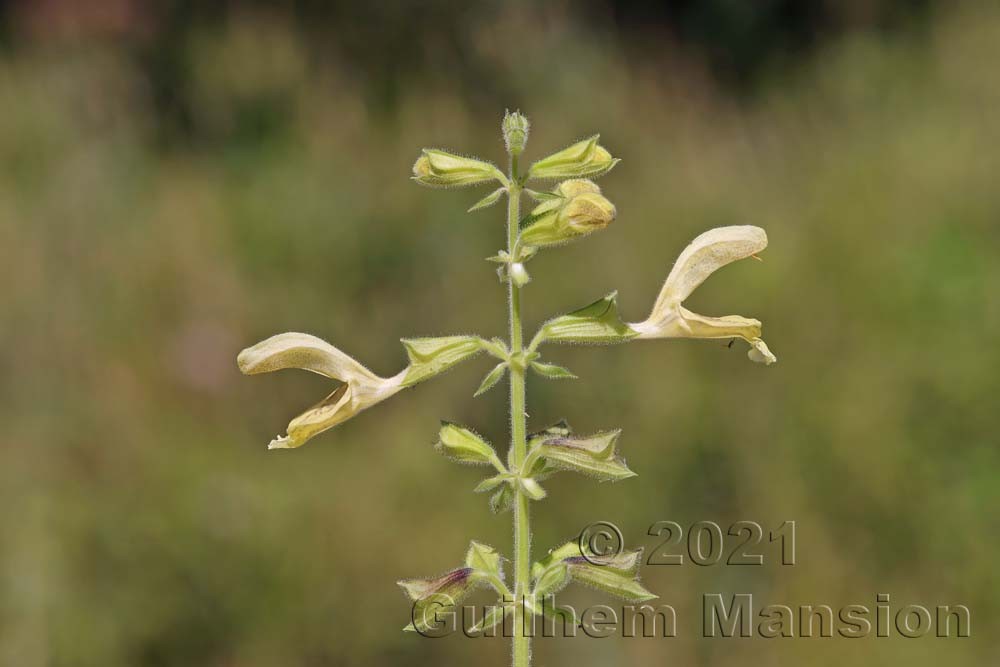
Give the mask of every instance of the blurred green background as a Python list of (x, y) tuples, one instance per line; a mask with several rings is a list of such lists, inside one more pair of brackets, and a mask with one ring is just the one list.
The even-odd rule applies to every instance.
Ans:
[[(471, 399), (490, 362), (482, 358), (399, 396), (293, 452), (267, 452), (267, 440), (333, 387), (325, 379), (298, 371), (245, 379), (236, 370), (237, 351), (273, 333), (297, 329), (324, 337), (384, 375), (403, 367), (400, 336), (505, 333), (505, 296), (485, 258), (503, 244), (502, 210), (463, 213), (485, 191), (427, 191), (407, 180), (419, 148), (432, 145), (502, 162), (498, 125), (505, 107), (522, 109), (533, 120), (529, 159), (596, 132), (622, 163), (600, 183), (620, 214), (604, 233), (536, 258), (525, 299), (528, 327), (618, 288), (624, 318), (644, 318), (677, 253), (698, 233), (717, 224), (756, 224), (770, 234), (764, 263), (740, 262), (711, 277), (688, 302), (697, 313), (757, 316), (780, 363), (766, 370), (720, 342), (658, 341), (608, 348), (553, 348), (548, 356), (579, 374), (577, 382), (529, 381), (530, 428), (565, 417), (581, 432), (622, 426), (621, 448), (639, 478), (610, 486), (563, 474), (549, 482), (550, 499), (535, 508), (535, 553), (543, 553), (598, 518), (618, 523), (632, 545), (657, 546), (645, 531), (655, 520), (757, 520), (767, 529), (798, 521), (798, 565), (646, 567), (643, 580), (680, 616), (678, 639), (551, 639), (535, 642), (536, 664), (985, 665), (997, 660), (998, 571), (1000, 288), (1000, 9), (994, 3), (830, 2), (674, 2), (653, 9), (640, 2), (264, 4), (45, 1), (0, 4), (0, 665), (290, 665), (507, 664), (509, 647), (502, 640), (424, 639), (401, 632), (410, 610), (394, 581), (439, 572), (459, 564), (470, 537), (510, 550), (510, 515), (495, 516), (471, 489), (480, 476), (433, 453), (439, 418), (468, 423), (503, 447), (506, 425), (504, 389)], [(894, 605), (966, 603), (972, 611), (972, 639), (701, 639), (701, 594), (753, 592), (760, 603), (874, 605), (876, 593), (891, 593)], [(579, 604), (603, 602), (604, 596), (576, 593)]]

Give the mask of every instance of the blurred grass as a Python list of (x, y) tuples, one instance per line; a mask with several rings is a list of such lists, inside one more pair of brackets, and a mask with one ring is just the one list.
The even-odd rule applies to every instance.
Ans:
[[(474, 362), (371, 411), (289, 455), (265, 451), (268, 439), (330, 387), (320, 378), (299, 374), (242, 378), (233, 363), (239, 349), (275, 332), (298, 329), (323, 336), (384, 374), (404, 363), (400, 336), (504, 332), (504, 297), (485, 258), (503, 243), (500, 210), (465, 216), (477, 193), (424, 191), (406, 179), (419, 147), (438, 146), (500, 160), (499, 109), (484, 114), (475, 101), (490, 81), (413, 80), (392, 114), (370, 114), (357, 77), (334, 62), (312, 62), (283, 21), (248, 15), (188, 45), (198, 144), (165, 146), (153, 121), (151, 91), (131, 60), (107, 43), (44, 44), (11, 52), (0, 60), (0, 413), (0, 663), (21, 665), (301, 665), (504, 661), (508, 647), (498, 641), (421, 641), (400, 632), (409, 610), (394, 580), (443, 570), (459, 560), (470, 537), (509, 547), (509, 516), (490, 516), (483, 498), (470, 495), (476, 473), (448, 464), (429, 449), (440, 417), (468, 423), (501, 444), (506, 436), (502, 392), (470, 399), (487, 362)], [(799, 565), (794, 568), (646, 568), (645, 579), (681, 616), (678, 640), (540, 640), (539, 664), (671, 663), (840, 664), (850, 659), (916, 665), (982, 665), (996, 652), (987, 626), (1000, 610), (997, 417), (1000, 257), (999, 81), (990, 67), (1000, 56), (1000, 11), (969, 4), (910, 34), (853, 33), (794, 70), (775, 72), (751, 100), (735, 104), (691, 69), (656, 57), (640, 67), (626, 63), (612, 45), (555, 11), (536, 27), (518, 9), (492, 25), (470, 25), (470, 42), (512, 82), (511, 101), (535, 121), (529, 151), (534, 157), (598, 130), (622, 164), (601, 183), (621, 217), (602, 235), (536, 259), (525, 305), (530, 323), (617, 289), (626, 319), (643, 317), (677, 253), (691, 237), (713, 225), (747, 223), (765, 226), (772, 241), (763, 265), (741, 262), (712, 277), (691, 299), (697, 312), (758, 316), (781, 363), (764, 371), (722, 344), (678, 342), (548, 352), (582, 377), (577, 383), (530, 383), (531, 426), (566, 417), (579, 431), (622, 426), (622, 449), (640, 478), (618, 486), (556, 478), (536, 514), (536, 553), (598, 518), (617, 521), (631, 541), (654, 547), (644, 531), (654, 520), (799, 522)], [(966, 603), (973, 611), (973, 640), (747, 641), (698, 640), (701, 593), (753, 591), (766, 602), (870, 605), (885, 591), (900, 605)], [(500, 48), (516, 35), (523, 70)]]

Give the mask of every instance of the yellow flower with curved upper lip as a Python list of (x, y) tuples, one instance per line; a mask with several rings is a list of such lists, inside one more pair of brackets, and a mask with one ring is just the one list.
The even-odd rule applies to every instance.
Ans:
[(313, 437), (349, 419), (360, 412), (392, 396), (400, 390), (431, 378), (487, 349), (494, 355), (502, 354), (494, 343), (489, 343), (476, 336), (452, 336), (401, 340), (411, 363), (399, 373), (389, 378), (380, 377), (340, 350), (319, 338), (304, 333), (283, 333), (272, 337), (244, 350), (238, 355), (237, 362), (242, 373), (250, 375), (290, 368), (308, 370), (343, 383), (320, 403), (293, 419), (288, 426), (287, 435), (276, 437), (268, 447), (274, 449), (299, 447)]
[(237, 360), (240, 370), (249, 375), (291, 368), (308, 370), (343, 383), (321, 402), (296, 417), (288, 424), (287, 435), (275, 438), (269, 445), (270, 449), (299, 447), (311, 438), (347, 420), (367, 408), (393, 395), (404, 387), (404, 379), (408, 369), (390, 378), (379, 377), (349, 356), (320, 338), (302, 333), (283, 333), (271, 337), (241, 352)]
[(767, 247), (767, 236), (763, 229), (753, 226), (729, 226), (710, 230), (698, 236), (680, 254), (665, 282), (648, 318), (641, 322), (627, 324), (638, 333), (638, 339), (675, 338), (717, 339), (740, 337), (752, 345), (748, 355), (751, 360), (769, 365), (777, 360), (761, 338), (761, 324), (758, 320), (735, 315), (720, 317), (708, 317), (693, 312), (683, 307), (682, 303), (706, 278), (720, 268), (734, 261), (755, 255)]

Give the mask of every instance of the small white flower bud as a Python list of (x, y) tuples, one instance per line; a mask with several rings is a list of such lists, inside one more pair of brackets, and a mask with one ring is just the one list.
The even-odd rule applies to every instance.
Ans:
[(510, 265), (509, 274), (510, 278), (517, 287), (522, 287), (530, 281), (530, 276), (522, 262), (515, 262)]

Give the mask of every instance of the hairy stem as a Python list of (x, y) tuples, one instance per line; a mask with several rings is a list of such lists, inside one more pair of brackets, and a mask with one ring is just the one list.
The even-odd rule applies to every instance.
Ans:
[[(530, 639), (525, 631), (524, 602), (530, 583), (530, 549), (529, 500), (519, 486), (514, 507), (514, 561), (515, 581), (514, 585), (515, 607), (513, 647), (513, 667), (530, 667)], [(510, 403), (512, 468), (520, 472), (526, 456), (525, 370), (521, 364), (510, 364)], [(518, 178), (518, 154), (512, 154), (510, 164), (510, 180), (507, 217), (508, 251), (513, 259), (518, 236), (519, 210), (522, 188)], [(508, 280), (509, 296), (510, 345), (512, 357), (523, 352), (521, 313), (521, 289), (515, 285), (513, 280)]]

